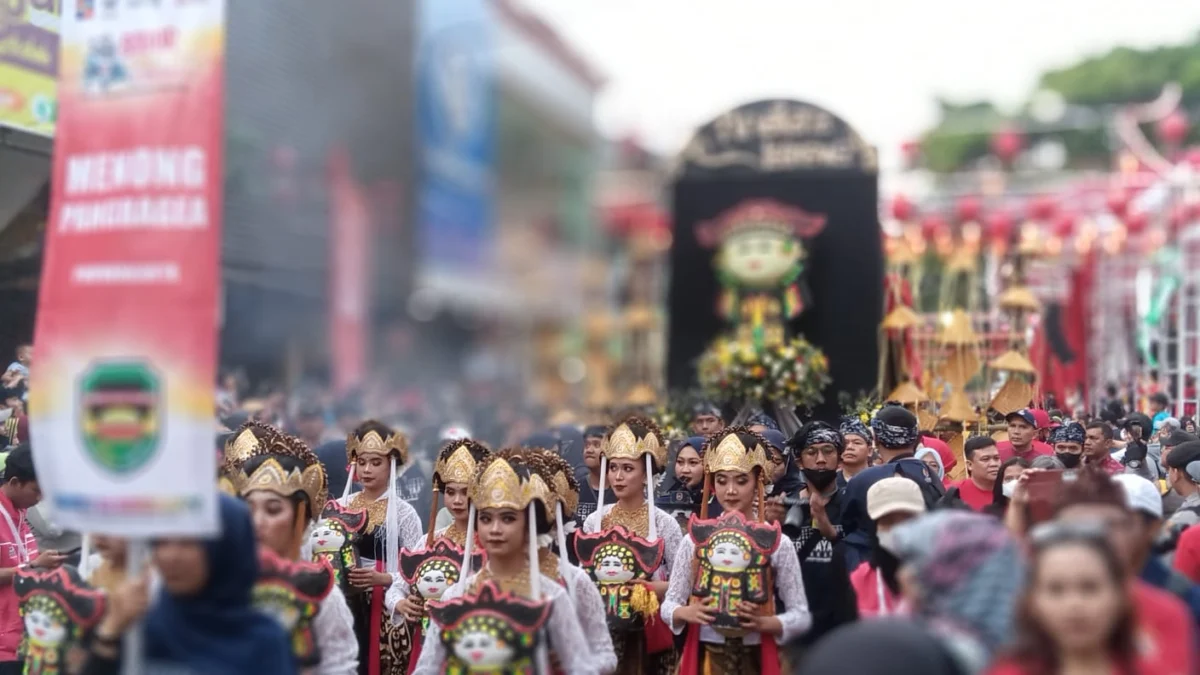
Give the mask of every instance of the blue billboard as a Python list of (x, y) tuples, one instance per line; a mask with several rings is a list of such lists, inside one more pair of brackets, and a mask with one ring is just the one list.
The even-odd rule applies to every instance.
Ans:
[(494, 169), (497, 116), (497, 94), (494, 35), (496, 18), (490, 0), (420, 0), (417, 12), (416, 92), (416, 135), (420, 169), (416, 193), (418, 255), (425, 269), (483, 272), (494, 240)]

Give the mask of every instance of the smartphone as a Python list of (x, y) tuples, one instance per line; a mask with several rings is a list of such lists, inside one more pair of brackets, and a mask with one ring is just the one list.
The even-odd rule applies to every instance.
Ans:
[(59, 551), (59, 554), (65, 557), (72, 557), (77, 555), (82, 552), (82, 547), (76, 547), (71, 549), (63, 551)]
[(1029, 499), (1029, 510), (1030, 526), (1035, 525), (1053, 518), (1053, 511), (1057, 495), (1064, 481), (1064, 470), (1046, 470), (1030, 475), (1026, 488)]

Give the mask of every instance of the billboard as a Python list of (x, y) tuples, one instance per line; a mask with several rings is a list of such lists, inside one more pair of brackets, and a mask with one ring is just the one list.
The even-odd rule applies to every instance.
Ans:
[(477, 271), (485, 274), (493, 241), (494, 207), (494, 165), (497, 122), (494, 31), (496, 19), (489, 0), (423, 0), (418, 6), (416, 53), (416, 132), (421, 167), (416, 192), (418, 258), (426, 270), (463, 272)]
[(56, 111), (56, 81), (58, 77), (60, 0), (4, 0), (0, 5), (0, 125), (48, 137), (54, 134)]

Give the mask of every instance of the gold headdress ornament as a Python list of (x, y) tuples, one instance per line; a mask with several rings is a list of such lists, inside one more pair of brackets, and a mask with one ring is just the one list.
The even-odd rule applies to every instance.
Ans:
[[(306, 494), (313, 519), (319, 517), (328, 501), (327, 480), (323, 466), (317, 457), (304, 442), (265, 425), (256, 425), (253, 429), (247, 424), (231, 442), (236, 446), (234, 453), (227, 452), (221, 483), (222, 489), (242, 497), (254, 491), (266, 491), (288, 498), (299, 492)], [(280, 461), (283, 456), (300, 461), (302, 468), (285, 469)], [(247, 475), (245, 466), (258, 457), (267, 457)]]
[(539, 475), (550, 490), (553, 498), (562, 501), (566, 514), (570, 515), (576, 513), (579, 503), (579, 491), (580, 487), (569, 463), (553, 450), (538, 448), (526, 448), (524, 452), (523, 462)]
[[(638, 416), (631, 416), (617, 424), (605, 438), (602, 447), (602, 454), (610, 461), (617, 459), (639, 460), (648, 453), (654, 460), (659, 471), (665, 470), (668, 455), (667, 448), (663, 443), (661, 433), (654, 421)], [(639, 439), (631, 425), (641, 427), (646, 430), (644, 435)]]
[(373, 427), (377, 425), (387, 431), (386, 435), (375, 428), (371, 428), (360, 436), (357, 431), (348, 435), (346, 443), (347, 457), (351, 463), (355, 462), (359, 456), (372, 455), (387, 457), (395, 453), (401, 466), (408, 463), (409, 442), (404, 434), (377, 423), (365, 422), (364, 426), (369, 424)]
[[(752, 473), (755, 468), (759, 468), (761, 477), (766, 480), (770, 467), (765, 449), (768, 444), (761, 436), (743, 427), (731, 427), (708, 439), (703, 452), (703, 459), (705, 471), (710, 474), (726, 471)], [(756, 440), (753, 447), (747, 448), (741, 439), (739, 434), (752, 436)]]
[[(523, 510), (534, 500), (541, 500), (545, 510), (552, 518), (553, 494), (542, 477), (521, 462), (520, 450), (505, 450), (497, 453), (479, 466), (477, 478), (472, 485), (469, 494), (472, 503), (476, 510), (491, 509), (506, 509)], [(526, 478), (522, 479), (517, 467), (528, 473)]]
[[(470, 439), (461, 439), (447, 444), (439, 454), (433, 473), (433, 491), (440, 491), (446, 484), (453, 483), (471, 484), (476, 477), (479, 461), (485, 460), (491, 453), (487, 447)], [(481, 457), (478, 462), (476, 456)]]
[(249, 421), (240, 426), (226, 441), (224, 445), (224, 460), (226, 464), (243, 462), (251, 457), (262, 453), (262, 446), (266, 439), (281, 433), (278, 429), (255, 421)]

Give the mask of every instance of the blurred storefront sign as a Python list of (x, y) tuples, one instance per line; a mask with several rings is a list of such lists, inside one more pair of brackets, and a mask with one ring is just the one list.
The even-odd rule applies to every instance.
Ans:
[(60, 0), (19, 0), (0, 3), (0, 125), (47, 137), (54, 135), (57, 104), (56, 96), (58, 69)]
[(422, 276), (438, 277), (447, 274), (486, 279), (490, 268), (494, 234), (494, 173), (496, 110), (496, 93), (493, 38), (494, 20), (489, 0), (422, 0), (418, 7), (416, 61), (416, 122), (420, 164), (416, 198), (418, 260), (423, 269)]

